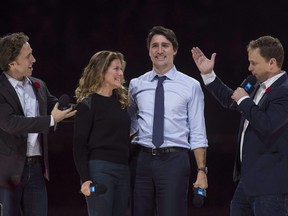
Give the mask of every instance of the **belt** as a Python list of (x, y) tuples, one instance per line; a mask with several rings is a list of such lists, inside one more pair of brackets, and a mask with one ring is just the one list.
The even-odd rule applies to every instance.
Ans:
[(188, 149), (187, 148), (179, 147), (172, 147), (156, 148), (150, 148), (142, 146), (139, 146), (139, 150), (143, 152), (149, 153), (153, 155), (158, 155), (174, 152), (182, 152), (186, 151), (187, 153)]
[(27, 156), (25, 161), (25, 165), (32, 165), (37, 164), (41, 162), (41, 156)]

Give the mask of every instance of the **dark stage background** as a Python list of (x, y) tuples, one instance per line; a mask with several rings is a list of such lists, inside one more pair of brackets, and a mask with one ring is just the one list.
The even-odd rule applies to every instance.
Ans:
[[(194, 46), (199, 46), (209, 57), (213, 52), (217, 52), (215, 71), (226, 82), (235, 89), (249, 73), (246, 48), (249, 41), (263, 35), (271, 35), (280, 39), (286, 50), (288, 45), (287, 32), (288, 20), (286, 11), (288, 4), (286, 0), (279, 1), (257, 0), (244, 1), (224, 0), (117, 0), (74, 1), (70, 0), (7, 0), (1, 2), (0, 25), (0, 34), (22, 31), (29, 35), (34, 55), (37, 61), (34, 66), (33, 75), (46, 81), (51, 92), (58, 97), (65, 93), (73, 97), (81, 71), (94, 53), (104, 49), (121, 51), (125, 56), (127, 63), (125, 74), (128, 86), (130, 79), (138, 76), (152, 68), (146, 47), (146, 37), (149, 29), (155, 25), (162, 25), (174, 30), (178, 38), (180, 46), (175, 61), (177, 69), (199, 80), (200, 76), (192, 59), (190, 50)], [(202, 208), (195, 208), (192, 204), (192, 190), (189, 195), (189, 215), (208, 216), (229, 216), (229, 203), (233, 194), (235, 185), (232, 181), (232, 172), (239, 118), (239, 114), (222, 108), (204, 89), (206, 105), (206, 120), (209, 145), (207, 158), (209, 187), (207, 192), (208, 196)], [(79, 192), (80, 187), (78, 174), (75, 169), (72, 154), (72, 146), (73, 124), (63, 123), (58, 126), (58, 131), (50, 134), (50, 154), (51, 180), (48, 184), (49, 200), (49, 216), (72, 216), (87, 215), (86, 206), (84, 198)], [(191, 184), (195, 180), (196, 172), (194, 170), (191, 180)], [(191, 165), (195, 167), (194, 157)], [(286, 59), (283, 69), (287, 67)]]

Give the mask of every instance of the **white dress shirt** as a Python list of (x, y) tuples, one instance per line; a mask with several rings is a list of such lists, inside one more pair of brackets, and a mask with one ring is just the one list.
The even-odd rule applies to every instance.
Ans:
[[(25, 117), (34, 117), (39, 116), (39, 106), (32, 86), (32, 82), (26, 77), (23, 81), (19, 81), (15, 79), (7, 74), (6, 75), (6, 76), (16, 91), (22, 106), (24, 113)], [(27, 156), (30, 156), (41, 155), (41, 149), (40, 144), (38, 138), (39, 134), (37, 133), (28, 133), (27, 146)]]

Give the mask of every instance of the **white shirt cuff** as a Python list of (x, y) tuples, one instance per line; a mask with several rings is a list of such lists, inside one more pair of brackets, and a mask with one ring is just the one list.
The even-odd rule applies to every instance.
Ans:
[(211, 83), (215, 80), (216, 76), (215, 72), (212, 70), (211, 73), (206, 74), (202, 74), (201, 72), (201, 76), (205, 85), (207, 85)]
[(51, 114), (50, 118), (51, 116), (50, 121), (50, 126), (54, 126), (55, 124), (53, 116)]

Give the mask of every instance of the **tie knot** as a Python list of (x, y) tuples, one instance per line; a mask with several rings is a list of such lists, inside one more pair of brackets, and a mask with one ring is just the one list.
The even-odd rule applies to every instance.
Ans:
[(157, 76), (158, 81), (158, 85), (163, 83), (166, 78), (166, 76)]

